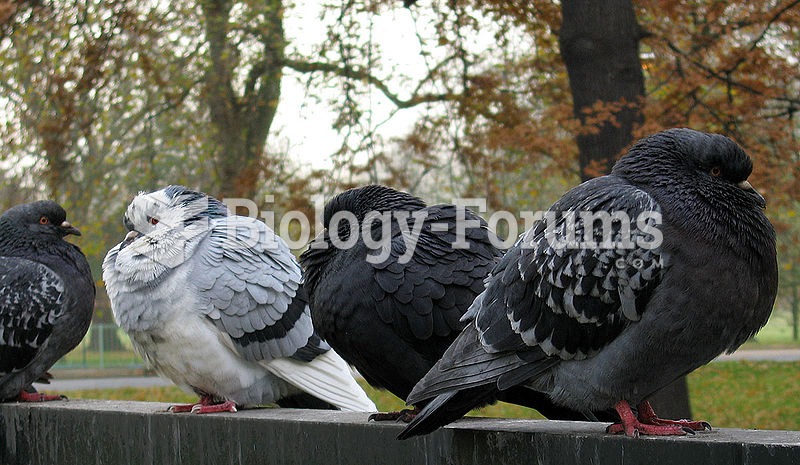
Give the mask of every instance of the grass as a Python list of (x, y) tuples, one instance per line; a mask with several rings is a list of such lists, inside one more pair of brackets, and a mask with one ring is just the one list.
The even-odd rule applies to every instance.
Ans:
[(788, 348), (800, 348), (800, 341), (793, 340), (792, 328), (788, 314), (784, 312), (782, 314), (774, 313), (766, 325), (749, 341), (742, 346), (742, 349), (765, 349)]
[(689, 381), (691, 404), (694, 416), (708, 421), (713, 425), (720, 427), (767, 429), (800, 430), (800, 398), (797, 394), (800, 383), (800, 362), (778, 362), (740, 361), (738, 362), (718, 362), (707, 365), (690, 374)]
[[(690, 395), (694, 418), (709, 421), (714, 427), (725, 427), (767, 429), (800, 430), (800, 396), (796, 395), (800, 380), (800, 362), (759, 362), (738, 361), (713, 363), (699, 369), (689, 376)], [(129, 400), (181, 403), (196, 401), (195, 397), (180, 391), (176, 386), (165, 387), (133, 388), (106, 390), (95, 390), (64, 392), (69, 398)], [(473, 412), (469, 415), (508, 418), (542, 418), (536, 411), (513, 405), (500, 403)], [(381, 411), (398, 410), (404, 406), (403, 401), (384, 391), (379, 391), (362, 384), (369, 395)]]

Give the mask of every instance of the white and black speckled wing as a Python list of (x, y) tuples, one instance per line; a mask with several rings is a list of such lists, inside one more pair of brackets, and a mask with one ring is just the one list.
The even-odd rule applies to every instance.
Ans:
[[(651, 294), (669, 263), (667, 254), (658, 247), (659, 206), (648, 194), (614, 177), (605, 177), (587, 182), (570, 191), (549, 209), (555, 215), (538, 223), (523, 235), (501, 260), (488, 279), (486, 289), (475, 301), (464, 318), (474, 318), (476, 329), (463, 332), (430, 372), (417, 384), (407, 400), (411, 404), (456, 389), (491, 384), (503, 389), (519, 384), (562, 360), (589, 358), (615, 338), (631, 322), (639, 320)], [(604, 225), (601, 219), (612, 213), (633, 221), (611, 221)]]
[(541, 348), (548, 356), (557, 356), (562, 359), (579, 359), (591, 356), (613, 339), (631, 322), (639, 320), (652, 291), (660, 282), (661, 274), (668, 264), (668, 256), (658, 247), (660, 216), (660, 208), (651, 196), (629, 184), (614, 182), (614, 178), (605, 178), (575, 188), (551, 208), (552, 215), (526, 232), (494, 272), (481, 306), (473, 309), (481, 339), (488, 351), (496, 352), (529, 346)]
[(0, 257), (0, 377), (24, 369), (33, 359), (45, 343), (52, 332), (54, 323), (65, 311), (64, 283), (54, 272), (44, 265), (23, 258), (11, 257)]

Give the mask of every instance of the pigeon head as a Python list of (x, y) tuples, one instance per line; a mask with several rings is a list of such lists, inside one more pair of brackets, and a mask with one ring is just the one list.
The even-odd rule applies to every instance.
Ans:
[(228, 215), (227, 209), (223, 203), (216, 199), (200, 192), (191, 190), (182, 186), (172, 185), (162, 189), (148, 193), (143, 192), (136, 196), (130, 204), (124, 216), (123, 221), (127, 229), (142, 234), (150, 234), (158, 231), (190, 226), (216, 218), (224, 217)]
[(752, 161), (742, 148), (729, 138), (722, 135), (701, 132), (685, 128), (676, 128), (660, 132), (642, 139), (632, 146), (627, 154), (618, 161), (612, 172), (646, 190), (680, 192), (694, 194), (712, 204), (723, 203), (762, 209), (766, 206), (765, 200), (750, 184), (747, 180), (753, 169)]
[(334, 215), (338, 212), (345, 211), (353, 213), (360, 224), (369, 212), (375, 211), (379, 212), (403, 210), (412, 212), (426, 207), (425, 202), (410, 194), (381, 185), (368, 185), (362, 187), (351, 189), (341, 193), (329, 201), (325, 207), (323, 223), (324, 227), (328, 228)]
[(18, 234), (11, 237), (28, 237), (48, 241), (60, 240), (69, 235), (81, 235), (79, 230), (66, 221), (66, 211), (57, 203), (50, 200), (43, 200), (16, 206), (5, 212), (0, 219), (0, 223), (4, 229), (9, 229)]
[(129, 232), (117, 250), (120, 256), (125, 256), (132, 266), (138, 267), (137, 272), (150, 278), (157, 276), (169, 269), (183, 263), (191, 254), (198, 237), (210, 231), (210, 219), (228, 216), (227, 209), (223, 203), (214, 198), (181, 186), (169, 186), (156, 191), (137, 195), (128, 206), (123, 221)]

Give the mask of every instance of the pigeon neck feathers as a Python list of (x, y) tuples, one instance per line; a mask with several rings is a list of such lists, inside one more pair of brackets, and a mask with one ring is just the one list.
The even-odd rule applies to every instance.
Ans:
[[(765, 201), (746, 181), (753, 168), (752, 161), (742, 148), (725, 136), (678, 128), (661, 132), (640, 140), (613, 166), (612, 175), (620, 177), (651, 195), (661, 206), (665, 222), (677, 227), (687, 233), (687, 237), (704, 238), (710, 245), (729, 248), (753, 260), (766, 255), (775, 247), (775, 231), (764, 213)], [(757, 234), (741, 235), (741, 230), (752, 230)]]
[(345, 211), (353, 213), (360, 224), (363, 220), (370, 211), (382, 212), (389, 211), (417, 211), (427, 206), (424, 201), (410, 194), (392, 189), (382, 185), (371, 185), (349, 190), (334, 197), (325, 207), (323, 225), (327, 228), (336, 212)]
[[(348, 190), (334, 197), (325, 207), (324, 212), (323, 225), (330, 235), (331, 223), (338, 212), (346, 212), (354, 216), (357, 224), (361, 224), (370, 212), (380, 212), (403, 211), (413, 212), (427, 207), (424, 201), (410, 194), (392, 189), (382, 185), (369, 185), (362, 187)], [(339, 238), (346, 241), (350, 236), (350, 221), (338, 221), (337, 232)]]

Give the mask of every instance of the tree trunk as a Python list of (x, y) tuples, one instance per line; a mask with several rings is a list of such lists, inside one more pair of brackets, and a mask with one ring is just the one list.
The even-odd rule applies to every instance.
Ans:
[(630, 0), (611, 0), (599, 2), (592, 0), (565, 0), (562, 4), (562, 25), (559, 37), (560, 52), (567, 68), (572, 96), (574, 113), (581, 123), (581, 129), (576, 137), (580, 155), (579, 164), (583, 180), (608, 173), (621, 152), (631, 141), (634, 126), (644, 121), (640, 110), (640, 102), (644, 95), (644, 81), (639, 54), (639, 41), (643, 34), (637, 20)]
[[(560, 51), (568, 72), (575, 116), (582, 124), (576, 137), (582, 181), (608, 173), (623, 149), (632, 142), (634, 127), (644, 122), (640, 107), (644, 94), (644, 79), (639, 54), (639, 42), (643, 35), (630, 0), (563, 0), (562, 5), (562, 25), (559, 37)], [(650, 399), (657, 413), (666, 418), (691, 418), (686, 378), (682, 377), (656, 394)]]
[(229, 22), (232, 3), (227, 0), (205, 0), (201, 2), (205, 21), (206, 36), (209, 46), (209, 66), (206, 73), (205, 98), (215, 130), (215, 159), (218, 193), (221, 197), (237, 197), (253, 199), (258, 190), (259, 182), (269, 165), (265, 152), (266, 139), (277, 109), (280, 93), (280, 86), (285, 39), (282, 21), (283, 10), (280, 0), (267, 0), (260, 11), (265, 19), (263, 23), (256, 25), (257, 32), (253, 33), (262, 46), (263, 58), (252, 66), (244, 81), (242, 94), (238, 95), (233, 85), (238, 52), (230, 37)]

